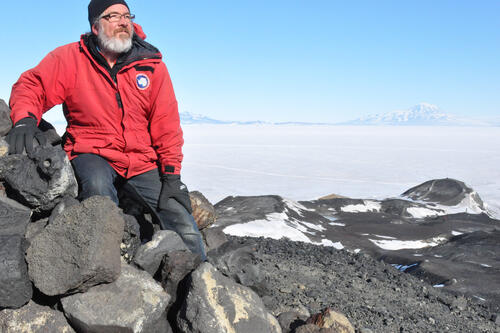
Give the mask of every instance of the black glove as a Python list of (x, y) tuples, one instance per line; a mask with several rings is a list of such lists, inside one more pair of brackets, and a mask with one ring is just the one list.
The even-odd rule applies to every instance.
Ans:
[(161, 209), (167, 209), (167, 201), (171, 198), (175, 199), (179, 203), (186, 208), (186, 209), (191, 215), (192, 211), (191, 203), (188, 190), (185, 184), (180, 181), (180, 175), (166, 174), (161, 175), (162, 182), (162, 186), (158, 203), (158, 207)]
[(9, 154), (22, 154), (23, 150), (26, 149), (26, 153), (30, 156), (33, 151), (33, 140), (36, 139), (40, 145), (45, 145), (47, 141), (46, 137), (43, 133), (37, 126), (37, 120), (31, 117), (27, 117), (18, 121), (6, 136), (6, 140), (9, 145)]

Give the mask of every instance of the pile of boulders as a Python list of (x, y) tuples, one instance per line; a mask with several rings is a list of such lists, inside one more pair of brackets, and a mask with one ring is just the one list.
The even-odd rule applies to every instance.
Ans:
[[(248, 259), (248, 251), (227, 246), (227, 240), (219, 228), (206, 228), (215, 222), (215, 208), (198, 192), (190, 192), (196, 220), (203, 233), (210, 260), (206, 263), (189, 251), (175, 232), (158, 230), (151, 217), (127, 202), (121, 210), (109, 198), (96, 196), (80, 202), (76, 199), (78, 188), (71, 165), (60, 145), (60, 138), (50, 124), (44, 122), (40, 125), (51, 144), (46, 146), (36, 146), (32, 155), (10, 155), (4, 137), (12, 126), (7, 105), (0, 99), (0, 322), (0, 332), (249, 332), (283, 332), (279, 322), (266, 308), (260, 297), (251, 287), (259, 283), (255, 266)], [(289, 332), (290, 323), (286, 324), (285, 332)]]

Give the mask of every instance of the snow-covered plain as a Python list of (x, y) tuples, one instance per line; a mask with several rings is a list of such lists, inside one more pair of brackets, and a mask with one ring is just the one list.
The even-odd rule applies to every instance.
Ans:
[(200, 190), (213, 204), (230, 195), (254, 195), (275, 194), (295, 200), (310, 200), (333, 193), (353, 198), (378, 199), (398, 196), (408, 189), (428, 180), (448, 177), (463, 181), (478, 193), (496, 217), (500, 217), (500, 127), (431, 127), (363, 126), (235, 125), (184, 125), (185, 143), (184, 147), (183, 180), (191, 190)]

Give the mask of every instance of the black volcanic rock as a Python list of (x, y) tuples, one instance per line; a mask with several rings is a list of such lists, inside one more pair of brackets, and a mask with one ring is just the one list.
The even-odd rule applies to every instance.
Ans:
[(39, 147), (35, 148), (32, 159), (25, 155), (18, 154), (5, 156), (0, 159), (0, 179), (3, 179), (8, 186), (10, 196), (17, 201), (26, 205), (33, 209), (43, 211), (50, 211), (66, 196), (76, 197), (78, 188), (71, 165), (65, 153), (59, 145), (54, 147)]
[(178, 233), (170, 230), (160, 230), (154, 234), (153, 239), (150, 241), (141, 245), (134, 257), (133, 262), (136, 266), (146, 271), (152, 276), (156, 274), (164, 256), (170, 252), (177, 251), (188, 250)]
[(120, 247), (121, 251), (121, 255), (129, 264), (134, 257), (141, 244), (140, 233), (140, 226), (135, 217), (127, 214), (123, 214), (123, 218), (125, 223), (124, 226), (125, 227), (121, 246)]
[[(229, 237), (230, 241), (242, 245), (252, 245), (255, 249), (254, 254), (268, 284), (268, 295), (263, 299), (267, 307), (275, 317), (287, 312), (302, 313), (301, 309), (305, 306), (310, 313), (316, 313), (327, 307), (337, 310), (345, 315), (358, 332), (470, 332), (497, 333), (499, 326), (490, 319), (499, 311), (481, 303), (478, 299), (452, 295), (441, 288), (434, 288), (426, 282), (397, 270), (389, 264), (379, 261), (364, 253), (355, 254), (327, 247), (282, 239)], [(290, 325), (290, 320), (283, 320), (284, 324)], [(298, 324), (303, 324), (297, 315)]]
[(26, 257), (29, 267), (29, 276), (37, 288), (46, 295), (52, 296), (65, 294), (71, 292), (82, 292), (97, 284), (111, 282), (117, 279), (120, 273), (120, 245), (123, 236), (124, 222), (118, 207), (108, 197), (93, 196), (79, 204), (70, 207), (60, 214), (41, 232), (31, 240), (31, 244), (26, 253)]
[(484, 206), (480, 197), (470, 188), (460, 181), (453, 179), (448, 178), (444, 179), (438, 179), (425, 182), (406, 191), (402, 195), (414, 200), (419, 200), (421, 201), (435, 203), (447, 206), (454, 206), (460, 204), (465, 199), (467, 195), (470, 195), (480, 208), (484, 210)]
[(31, 212), (32, 211), (20, 204), (15, 201), (5, 197), (0, 197), (0, 235), (19, 235), (24, 237), (28, 223), (30, 222)]
[(216, 249), (209, 252), (209, 261), (215, 265), (223, 274), (231, 278), (242, 285), (252, 288), (260, 296), (264, 296), (266, 292), (266, 288), (265, 284), (264, 275), (257, 264), (257, 259), (254, 254), (255, 249), (251, 244), (244, 246), (231, 242), (227, 242)]
[(122, 263), (121, 273), (117, 280), (109, 284), (103, 284), (93, 287), (86, 292), (64, 297), (61, 301), (66, 316), (78, 332), (138, 332), (142, 333), (165, 332), (172, 332), (167, 320), (165, 310), (169, 300), (169, 295), (164, 292), (159, 284), (148, 274), (125, 263)]
[(20, 307), (28, 302), (32, 295), (32, 286), (28, 276), (27, 266), (24, 257), (25, 248), (27, 244), (25, 240), (25, 235), (27, 227), (30, 221), (31, 211), (27, 208), (14, 201), (4, 197), (0, 197), (0, 308), (16, 308)]
[(10, 109), (7, 104), (3, 99), (0, 99), (0, 137), (5, 135), (9, 132), (12, 127), (12, 122), (10, 118)]
[(28, 273), (26, 263), (24, 259), (24, 252), (25, 248), (24, 237), (19, 235), (0, 235), (0, 308), (18, 308), (24, 305), (31, 299), (33, 291), (31, 283), (28, 277)]

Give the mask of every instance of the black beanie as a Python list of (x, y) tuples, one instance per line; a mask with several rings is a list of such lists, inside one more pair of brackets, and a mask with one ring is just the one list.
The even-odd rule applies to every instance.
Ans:
[(128, 8), (129, 8), (127, 4), (124, 0), (91, 0), (88, 6), (88, 17), (91, 28), (96, 19), (109, 7), (116, 4), (120, 4), (124, 5)]

